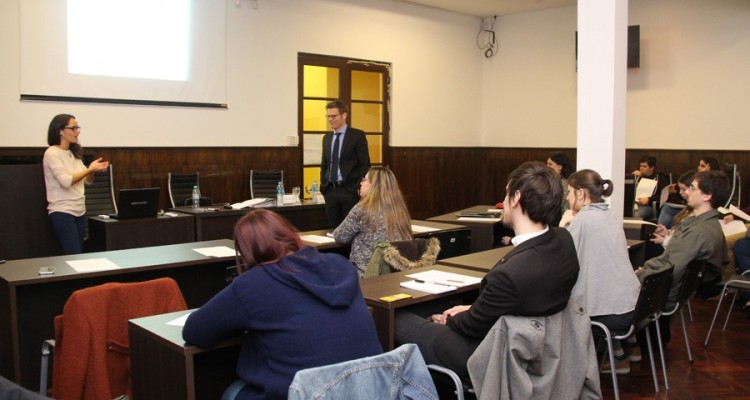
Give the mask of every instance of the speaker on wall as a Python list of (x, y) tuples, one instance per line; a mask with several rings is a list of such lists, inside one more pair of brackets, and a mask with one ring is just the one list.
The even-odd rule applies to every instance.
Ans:
[[(640, 25), (633, 25), (628, 27), (628, 37), (627, 60), (627, 68), (640, 68)], [(577, 68), (577, 50), (578, 52), (577, 37), (578, 34), (576, 30), (576, 42), (575, 46), (576, 58), (576, 70)]]

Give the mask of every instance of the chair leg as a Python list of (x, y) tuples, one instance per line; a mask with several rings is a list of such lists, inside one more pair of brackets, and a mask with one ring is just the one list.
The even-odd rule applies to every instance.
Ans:
[(687, 351), (689, 362), (692, 363), (693, 359), (689, 342), (684, 316), (682, 308), (679, 309), (681, 323)]
[(658, 380), (656, 370), (653, 353), (652, 343), (651, 342), (650, 335), (647, 328), (645, 336), (647, 343), (652, 372), (652, 376), (654, 381), (655, 391), (658, 395), (659, 389)]
[(690, 300), (688, 300), (686, 304), (687, 305), (690, 321), (693, 322), (693, 318), (692, 311), (690, 303)]
[(660, 352), (660, 357), (663, 373), (664, 378), (665, 390), (669, 390), (668, 380), (664, 353), (664, 349), (662, 341), (661, 333), (660, 329), (659, 318), (658, 318), (653, 322), (656, 327), (657, 336), (657, 340)]
[(436, 371), (444, 374), (448, 376), (453, 382), (456, 388), (456, 392), (457, 400), (464, 400), (464, 396), (463, 385), (458, 375), (453, 371), (447, 368), (438, 365), (432, 364), (428, 364), (427, 367), (430, 370)]
[(39, 391), (40, 395), (47, 397), (47, 391), (49, 359), (53, 349), (54, 349), (54, 340), (45, 340), (42, 345), (41, 356), (40, 386)]
[(605, 335), (608, 348), (607, 353), (609, 354), (611, 374), (612, 379), (613, 383), (613, 391), (615, 395), (615, 400), (619, 400), (619, 390), (617, 376), (615, 369), (615, 359), (613, 350), (612, 339), (610, 331), (601, 323), (596, 321), (592, 321), (591, 324), (598, 327), (603, 331)]
[(735, 289), (730, 306), (729, 310), (725, 319), (725, 322), (723, 326), (722, 331), (725, 331), (728, 323), (729, 318), (733, 309), (734, 304), (736, 300), (737, 295), (739, 291), (738, 289)]
[(727, 284), (726, 283), (717, 303), (716, 309), (705, 340), (704, 343), (704, 347), (707, 347), (708, 342), (716, 319), (718, 315), (719, 310), (724, 297), (727, 290)]

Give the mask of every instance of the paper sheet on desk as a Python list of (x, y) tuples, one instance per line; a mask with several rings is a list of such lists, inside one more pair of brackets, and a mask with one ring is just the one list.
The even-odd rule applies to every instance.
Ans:
[(724, 236), (728, 236), (739, 233), (743, 233), (747, 231), (747, 228), (744, 222), (740, 220), (735, 220), (727, 222), (720, 220), (722, 226), (722, 230), (724, 234)]
[(479, 283), (482, 279), (475, 277), (466, 275), (435, 270), (430, 270), (406, 275), (411, 278), (427, 282), (433, 282), (439, 284), (460, 287)]
[(412, 224), (411, 227), (413, 233), (422, 233), (435, 231), (439, 230), (438, 228), (416, 225)]
[(300, 238), (304, 241), (315, 243), (323, 244), (330, 243), (335, 243), (335, 239), (331, 237), (326, 236), (314, 235), (301, 235)]
[(166, 322), (167, 325), (180, 326), (184, 326), (186, 321), (188, 317), (191, 313), (186, 313), (186, 314), (175, 319), (170, 321)]
[(442, 293), (450, 291), (456, 290), (456, 287), (454, 286), (441, 285), (428, 283), (421, 283), (413, 280), (400, 283), (400, 286), (406, 288), (423, 292), (434, 294)]
[(91, 272), (111, 270), (121, 268), (111, 261), (105, 258), (95, 258), (97, 259), (77, 260), (66, 261), (66, 263), (78, 272)]
[(491, 223), (498, 222), (502, 221), (502, 218), (493, 218), (473, 217), (458, 217), (457, 220), (460, 221), (467, 221), (484, 222)]
[(236, 255), (235, 250), (229, 247), (225, 246), (216, 246), (214, 247), (198, 248), (194, 248), (193, 250), (205, 256), (212, 257), (231, 257)]

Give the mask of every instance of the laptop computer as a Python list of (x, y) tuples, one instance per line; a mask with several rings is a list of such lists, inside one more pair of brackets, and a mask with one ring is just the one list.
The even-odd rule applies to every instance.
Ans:
[(120, 189), (118, 195), (118, 214), (110, 214), (109, 217), (117, 219), (126, 219), (156, 217), (157, 216), (160, 192), (160, 188), (156, 187), (152, 188)]

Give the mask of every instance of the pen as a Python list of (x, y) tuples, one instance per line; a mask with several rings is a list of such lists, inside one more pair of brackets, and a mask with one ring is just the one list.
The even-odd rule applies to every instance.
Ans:
[(439, 282), (430, 281), (420, 280), (418, 279), (414, 281), (418, 282), (416, 283), (430, 284), (453, 287), (455, 285), (447, 284), (449, 283)]

